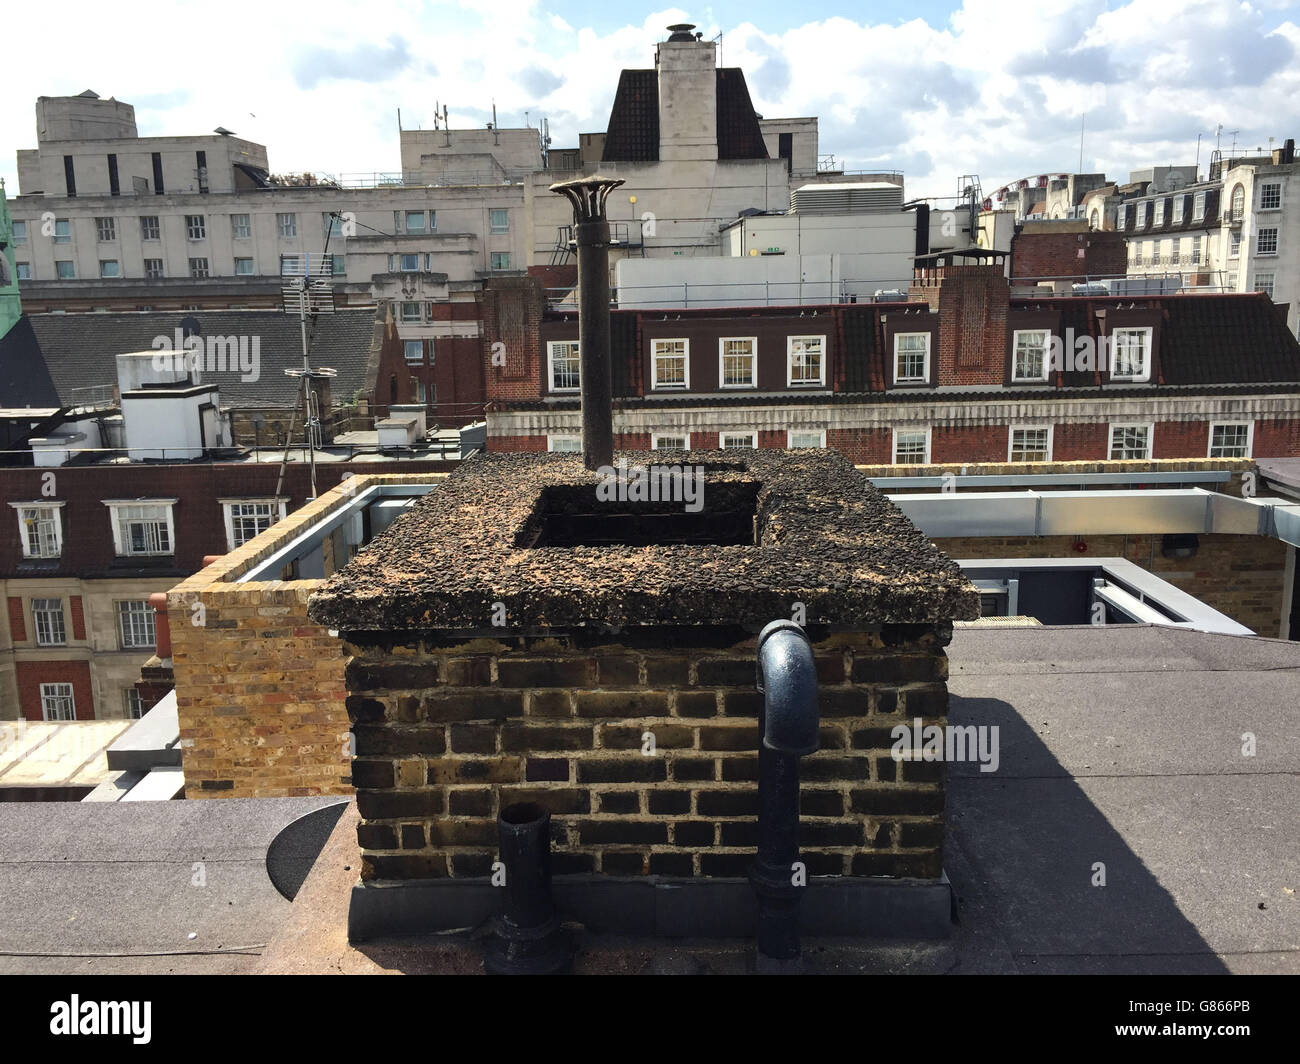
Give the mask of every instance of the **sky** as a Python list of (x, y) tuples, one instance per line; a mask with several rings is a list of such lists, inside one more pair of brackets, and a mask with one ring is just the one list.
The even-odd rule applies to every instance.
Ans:
[(1256, 148), (1300, 133), (1300, 3), (1217, 0), (1041, 0), (1025, 6), (998, 0), (894, 0), (865, 4), (772, 0), (704, 4), (695, 9), (523, 0), (314, 0), (309, 4), (226, 5), (182, 0), (69, 1), (58, 5), (23, 4), (6, 13), (8, 86), (0, 104), (0, 171), (10, 196), (17, 191), (15, 150), (36, 146), (34, 106), (37, 95), (72, 95), (87, 89), (134, 104), (140, 135), (201, 134), (220, 125), (267, 146), (272, 171), (347, 174), (400, 171), (397, 113), (406, 127), (431, 126), (436, 102), (447, 104), (453, 129), (484, 125), (495, 103), (501, 127), (549, 122), (553, 147), (576, 146), (578, 133), (605, 130), (620, 69), (652, 67), (655, 46), (672, 22), (693, 22), (709, 39), (721, 34), (722, 63), (744, 69), (756, 109), (766, 117), (815, 116), (820, 119), (820, 151), (848, 169), (902, 169), (908, 197), (954, 196), (960, 175), (977, 174), (987, 195), (1010, 181), (1041, 173), (1079, 170), (1081, 121), (1083, 170), (1126, 179), (1131, 168), (1196, 161), (1205, 169), (1218, 132), (1223, 148)]

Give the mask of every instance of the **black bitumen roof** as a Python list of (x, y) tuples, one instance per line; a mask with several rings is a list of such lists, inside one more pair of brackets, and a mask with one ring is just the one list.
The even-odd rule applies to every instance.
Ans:
[[(299, 319), (279, 310), (204, 310), (186, 311), (31, 315), (31, 323), (59, 397), (67, 404), (73, 388), (117, 384), (115, 355), (152, 349), (157, 336), (173, 341), (183, 322), (197, 322), (199, 336), (245, 336), (258, 339), (259, 362), (256, 380), (244, 381), (240, 372), (204, 372), (203, 381), (218, 384), (223, 405), (241, 408), (294, 406), (301, 388), (296, 378), (286, 376), (283, 370), (302, 366), (302, 346)], [(366, 373), (376, 320), (374, 308), (361, 308), (320, 315), (309, 328), (311, 365), (332, 367), (339, 372), (331, 387), (335, 400), (346, 399), (366, 387)]]
[[(704, 468), (701, 519), (747, 531), (751, 542), (647, 541), (632, 545), (642, 529), (687, 513), (681, 497), (671, 503), (602, 501), (596, 490), (598, 479), (574, 454), (488, 454), (465, 461), (443, 485), (413, 507), (311, 598), (310, 615), (317, 623), (348, 632), (432, 629), (487, 629), (500, 602), (510, 627), (685, 625), (761, 625), (790, 613), (794, 601), (805, 603), (807, 623), (847, 625), (937, 623), (978, 616), (977, 592), (955, 565), (837, 451), (792, 451), (623, 452), (629, 469), (663, 462)], [(547, 545), (554, 527), (582, 526), (585, 514), (603, 531), (623, 523), (628, 532), (611, 545)]]

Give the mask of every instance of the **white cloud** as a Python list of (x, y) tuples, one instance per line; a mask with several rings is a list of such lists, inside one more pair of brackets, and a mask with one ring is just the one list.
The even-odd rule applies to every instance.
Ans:
[[(908, 195), (952, 195), (960, 174), (980, 173), (986, 189), (1029, 174), (1070, 170), (1078, 164), (1080, 114), (1088, 112), (1083, 166), (1123, 178), (1131, 167), (1192, 160), (1198, 131), (1212, 136), (1220, 122), (1249, 147), (1292, 134), (1300, 117), (1299, 31), (1280, 2), (1134, 0), (1111, 9), (1105, 0), (1043, 0), (1027, 8), (1008, 8), (1002, 0), (966, 0), (946, 24), (871, 24), (860, 14), (786, 26), (700, 23), (706, 39), (723, 30), (723, 63), (745, 69), (756, 108), (766, 116), (815, 115), (821, 118), (821, 151), (852, 167), (887, 166), (906, 169)], [(34, 97), (94, 90), (135, 103), (142, 135), (203, 133), (220, 124), (268, 146), (273, 169), (332, 173), (398, 169), (397, 108), (408, 126), (432, 124), (435, 101), (448, 105), (453, 125), (479, 124), (495, 103), (502, 126), (549, 117), (555, 146), (575, 145), (580, 132), (604, 130), (621, 68), (649, 68), (666, 25), (692, 17), (676, 6), (602, 32), (570, 23), (535, 0), (317, 0), (307, 21), (300, 5), (267, 4), (250, 17), (225, 17), (201, 0), (176, 0), (163, 19), (137, 0), (115, 7), (73, 0), (52, 10), (26, 4), (7, 14), (10, 48), (6, 104), (0, 111), (0, 172), (16, 192), (14, 149), (35, 146)], [(143, 37), (131, 7), (151, 16)]]

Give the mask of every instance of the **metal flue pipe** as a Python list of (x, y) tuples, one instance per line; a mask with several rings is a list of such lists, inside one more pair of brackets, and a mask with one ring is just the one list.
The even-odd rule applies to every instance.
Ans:
[(623, 184), (623, 180), (594, 176), (550, 185), (550, 190), (567, 198), (574, 209), (574, 228), (578, 273), (580, 387), (583, 459), (586, 469), (594, 470), (613, 464), (612, 399), (612, 381), (610, 347), (609, 263), (610, 229), (606, 216), (606, 200), (611, 190)]
[(797, 972), (800, 962), (799, 906), (806, 879), (797, 875), (799, 810), (799, 758), (818, 749), (819, 716), (815, 665), (810, 642), (801, 628), (789, 620), (778, 620), (767, 625), (759, 636), (757, 658), (759, 691), (765, 695), (759, 723), (759, 839), (756, 859), (749, 876), (758, 901), (757, 967), (760, 972)]
[(573, 960), (568, 935), (562, 930), (551, 893), (550, 844), (550, 815), (548, 810), (534, 803), (517, 803), (502, 809), (497, 820), (501, 864), (504, 875), (502, 912), (496, 922), (496, 937), (489, 947), (484, 967), (489, 974), (557, 974), (567, 972)]

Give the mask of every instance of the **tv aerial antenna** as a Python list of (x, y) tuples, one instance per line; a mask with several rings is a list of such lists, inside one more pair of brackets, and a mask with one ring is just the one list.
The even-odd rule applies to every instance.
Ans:
[(301, 380), (304, 417), (304, 449), (309, 452), (311, 499), (317, 498), (315, 451), (322, 446), (321, 414), (318, 393), (313, 386), (313, 381), (328, 380), (337, 376), (337, 370), (329, 367), (311, 367), (309, 355), (308, 319), (314, 323), (319, 314), (332, 314), (336, 310), (332, 285), (333, 269), (332, 257), (322, 254), (314, 257), (306, 252), (299, 261), (287, 261), (282, 268), (282, 299), (285, 312), (299, 316), (302, 351), (302, 367), (283, 370), (286, 375)]

